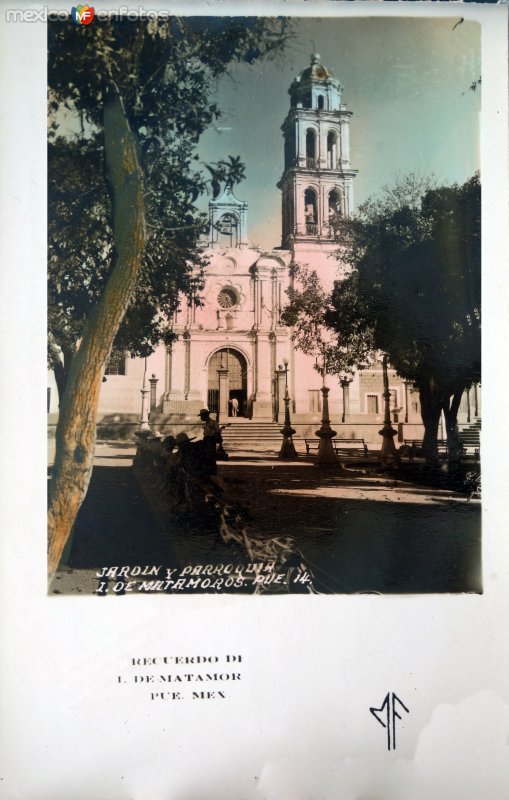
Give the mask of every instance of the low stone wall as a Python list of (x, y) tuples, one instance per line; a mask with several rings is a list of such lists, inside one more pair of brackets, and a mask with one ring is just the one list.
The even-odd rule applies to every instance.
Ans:
[[(134, 414), (113, 414), (99, 417), (97, 423), (97, 439), (104, 441), (136, 441), (135, 435), (139, 428), (139, 416)], [(164, 435), (185, 433), (191, 438), (202, 439), (202, 424), (198, 417), (181, 414), (166, 415), (159, 412), (151, 412), (150, 425), (153, 431), (158, 431)], [(382, 445), (380, 432), (383, 423), (376, 421), (366, 421), (359, 415), (345, 423), (331, 421), (331, 426), (336, 432), (336, 439), (363, 438), (369, 446), (372, 445), (377, 448)], [(396, 446), (403, 443), (404, 439), (422, 439), (424, 434), (423, 425), (414, 423), (393, 423), (393, 427), (399, 433), (395, 439)], [(296, 430), (295, 439), (314, 438), (320, 426), (320, 421), (299, 420), (292, 417), (292, 427)], [(58, 415), (51, 415), (48, 419), (48, 437), (54, 437)], [(232, 417), (220, 422), (225, 425), (234, 424)], [(280, 422), (277, 427), (283, 427)], [(246, 432), (249, 424), (246, 423)]]

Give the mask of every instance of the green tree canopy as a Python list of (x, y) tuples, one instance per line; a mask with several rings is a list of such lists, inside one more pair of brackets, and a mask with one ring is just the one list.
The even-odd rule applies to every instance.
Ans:
[(290, 301), (283, 315), (284, 321), (293, 328), (292, 336), (298, 347), (308, 353), (325, 352), (329, 372), (339, 374), (363, 368), (377, 350), (386, 353), (400, 376), (415, 383), (419, 389), (425, 433), (424, 447), (431, 461), (436, 455), (438, 426), (441, 413), (445, 415), (450, 454), (453, 459), (459, 450), (456, 432), (457, 412), (463, 391), (480, 379), (481, 327), (481, 195), (479, 177), (475, 176), (461, 186), (438, 187), (435, 181), (412, 176), (400, 178), (379, 197), (369, 199), (351, 219), (337, 215), (333, 222), (338, 249), (337, 258), (349, 270), (346, 278), (335, 282), (332, 293), (325, 291), (316, 272), (300, 266), (293, 267), (293, 284), (288, 293)]
[(425, 443), (431, 452), (435, 451), (437, 428), (441, 410), (445, 413), (448, 435), (453, 446), (459, 404), (463, 391), (480, 378), (481, 326), (481, 195), (479, 177), (475, 176), (461, 186), (428, 188), (419, 200), (402, 191), (386, 195), (380, 202), (372, 201), (363, 206), (354, 219), (336, 219), (336, 234), (340, 243), (338, 256), (353, 268), (348, 277), (335, 285), (325, 321), (346, 340), (363, 329), (375, 348), (387, 353), (392, 364), (403, 378), (413, 381), (419, 388), (425, 430)]
[[(179, 291), (192, 291), (196, 264), (200, 262), (199, 238), (204, 229), (204, 219), (194, 204), (207, 183), (197, 168), (196, 146), (200, 136), (221, 114), (213, 98), (216, 81), (234, 61), (250, 62), (277, 53), (291, 34), (289, 23), (283, 18), (174, 17), (169, 19), (98, 20), (88, 27), (60, 21), (49, 24), (50, 199), (49, 242), (50, 284), (50, 360), (60, 373), (60, 413), (56, 436), (56, 455), (50, 488), (49, 529), (49, 568), (55, 571), (89, 483), (95, 439), (95, 422), (102, 376), (114, 342), (138, 354), (153, 346), (158, 337), (172, 335), (166, 319), (176, 307)], [(227, 176), (240, 181), (243, 171), (239, 157), (230, 157), (209, 168), (212, 190)], [(80, 121), (80, 131), (73, 137), (65, 136), (63, 110)]]
[[(88, 29), (71, 23), (53, 23), (49, 28), (50, 135), (48, 157), (49, 187), (48, 285), (49, 365), (55, 370), (60, 396), (64, 392), (70, 364), (89, 312), (100, 297), (113, 268), (115, 255), (111, 195), (105, 157), (103, 110), (105, 99), (113, 92), (119, 93), (126, 119), (136, 137), (139, 160), (143, 173), (147, 236), (145, 250), (132, 299), (116, 338), (115, 346), (134, 355), (148, 355), (159, 341), (171, 341), (171, 319), (178, 303), (179, 293), (193, 294), (201, 261), (198, 241), (206, 229), (206, 220), (194, 203), (209, 188), (215, 195), (222, 180), (238, 182), (244, 178), (244, 167), (239, 156), (232, 156), (206, 166), (206, 178), (199, 167), (196, 145), (200, 134), (221, 115), (213, 99), (214, 84), (231, 60), (252, 61), (277, 49), (288, 33), (285, 20), (188, 18), (159, 21), (97, 22)], [(73, 136), (60, 134), (70, 113), (81, 123)]]

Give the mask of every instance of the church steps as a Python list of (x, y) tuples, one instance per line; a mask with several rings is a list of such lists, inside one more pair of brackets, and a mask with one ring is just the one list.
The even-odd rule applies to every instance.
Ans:
[(459, 426), (459, 440), (467, 451), (474, 450), (478, 450), (480, 447), (481, 419), (479, 418), (472, 422), (464, 424)]
[(280, 432), (282, 424), (271, 422), (259, 422), (251, 420), (238, 421), (225, 423), (225, 427), (222, 431), (224, 445), (226, 450), (244, 449), (247, 450), (268, 450), (278, 453), (281, 446), (282, 436)]

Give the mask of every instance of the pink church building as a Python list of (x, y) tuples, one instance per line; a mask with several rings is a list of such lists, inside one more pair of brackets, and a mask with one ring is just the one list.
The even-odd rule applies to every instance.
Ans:
[[(290, 106), (282, 127), (284, 144), (284, 171), (278, 184), (282, 197), (282, 244), (266, 251), (249, 245), (247, 204), (236, 197), (231, 186), (209, 204), (209, 241), (205, 253), (208, 263), (199, 305), (184, 296), (173, 322), (177, 338), (171, 348), (160, 345), (149, 359), (111, 358), (101, 394), (98, 418), (99, 434), (106, 437), (131, 436), (139, 425), (143, 382), (149, 399), (151, 427), (164, 431), (198, 431), (198, 410), (206, 407), (226, 425), (231, 442), (255, 449), (264, 440), (273, 450), (281, 440), (279, 430), (284, 418), (284, 390), (288, 384), (292, 420), (297, 440), (314, 435), (322, 416), (322, 379), (319, 356), (306, 355), (294, 347), (291, 330), (282, 323), (281, 313), (286, 303), (292, 265), (300, 264), (316, 270), (326, 288), (345, 275), (344, 268), (333, 255), (335, 247), (328, 221), (332, 213), (352, 214), (354, 207), (354, 185), (357, 172), (350, 162), (350, 122), (352, 114), (342, 101), (342, 85), (314, 54), (309, 65), (293, 82), (289, 90)], [(330, 421), (339, 438), (361, 437), (379, 448), (384, 409), (381, 360), (350, 376), (328, 376)], [(418, 395), (414, 387), (389, 369), (392, 420), (400, 439), (423, 438)], [(480, 413), (476, 390), (464, 400), (463, 415)], [(49, 412), (57, 412), (56, 388), (50, 384)]]

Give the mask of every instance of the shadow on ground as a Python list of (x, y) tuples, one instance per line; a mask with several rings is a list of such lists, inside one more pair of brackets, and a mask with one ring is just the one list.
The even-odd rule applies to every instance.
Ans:
[[(384, 478), (373, 479), (361, 473), (340, 476), (319, 474), (314, 468), (279, 464), (273, 467), (231, 463), (221, 466), (226, 500), (239, 506), (249, 531), (259, 536), (291, 536), (313, 572), (315, 590), (326, 593), (409, 593), (478, 592), (482, 590), (481, 571), (480, 505), (459, 500), (449, 493), (436, 493), (431, 502), (427, 489), (409, 486)], [(215, 531), (200, 531), (195, 519), (191, 526), (185, 508), (176, 514), (170, 530), (163, 530), (152, 512), (130, 467), (118, 465), (114, 468), (99, 465), (94, 468), (89, 491), (78, 517), (68, 564), (74, 570), (98, 569), (111, 566), (210, 564), (237, 562), (240, 555), (220, 540)], [(341, 489), (343, 496), (334, 496)]]

